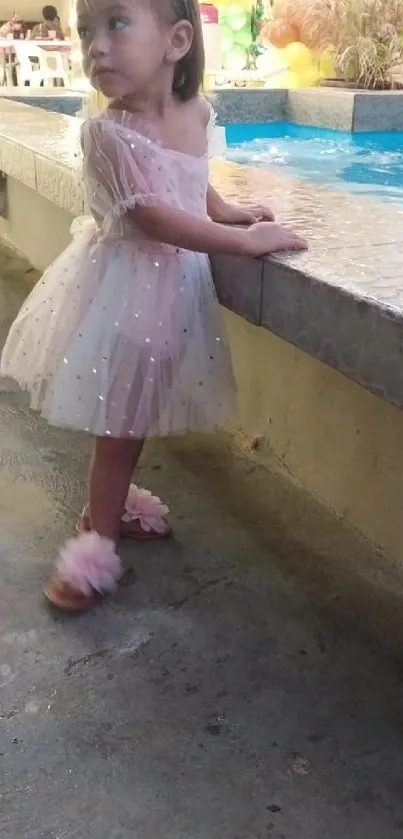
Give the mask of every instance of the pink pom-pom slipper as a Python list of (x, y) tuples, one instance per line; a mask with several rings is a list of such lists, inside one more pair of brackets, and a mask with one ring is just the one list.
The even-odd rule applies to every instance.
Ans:
[[(169, 509), (157, 496), (152, 495), (150, 491), (143, 489), (139, 489), (136, 485), (132, 484), (129, 489), (125, 507), (125, 512), (122, 517), (120, 535), (124, 538), (131, 538), (141, 541), (163, 539), (170, 535), (171, 529), (168, 521)], [(91, 526), (88, 505), (86, 505), (77, 524), (77, 531), (81, 534), (91, 531)]]
[(95, 532), (91, 532), (80, 535), (76, 538), (68, 540), (62, 548), (52, 577), (48, 583), (44, 586), (43, 593), (46, 599), (54, 606), (59, 609), (70, 612), (77, 612), (87, 609), (95, 603), (98, 596), (114, 592), (122, 575), (122, 569), (120, 559), (116, 552), (112, 541), (104, 538)]

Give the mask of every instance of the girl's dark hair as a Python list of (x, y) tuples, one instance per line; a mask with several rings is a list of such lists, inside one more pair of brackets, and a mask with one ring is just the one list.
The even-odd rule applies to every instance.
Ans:
[(172, 17), (174, 22), (185, 20), (189, 21), (193, 30), (193, 38), (191, 46), (188, 52), (178, 63), (175, 69), (173, 84), (173, 92), (183, 101), (188, 101), (198, 95), (203, 86), (203, 81), (205, 66), (205, 58), (202, 27), (198, 0), (168, 0)]

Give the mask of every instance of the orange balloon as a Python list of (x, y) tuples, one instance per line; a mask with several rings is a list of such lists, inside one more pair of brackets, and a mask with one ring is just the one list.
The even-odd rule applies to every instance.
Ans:
[(333, 0), (317, 0), (311, 4), (305, 0), (274, 0), (273, 7), (273, 12), (275, 20), (285, 20), (289, 23), (297, 27), (299, 31), (299, 40), (311, 49), (323, 48), (331, 35), (331, 26), (332, 16), (330, 13), (330, 4)]
[(291, 43), (299, 41), (300, 37), (298, 28), (293, 24), (288, 22), (287, 20), (276, 20), (271, 28), (269, 38), (271, 44), (277, 48), (282, 49), (289, 45)]
[(292, 18), (292, 8), (294, 4), (291, 0), (274, 0), (272, 8), (273, 15), (276, 20), (285, 20), (290, 21)]

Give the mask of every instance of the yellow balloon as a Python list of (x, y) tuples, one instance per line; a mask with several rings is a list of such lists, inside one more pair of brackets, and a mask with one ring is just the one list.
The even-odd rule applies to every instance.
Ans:
[(336, 70), (335, 65), (334, 57), (331, 51), (327, 50), (321, 54), (319, 61), (319, 74), (320, 78), (325, 78), (329, 79), (336, 78), (337, 74)]
[(300, 86), (302, 88), (309, 88), (317, 85), (321, 77), (316, 66), (313, 66), (304, 72), (299, 74)]
[(313, 61), (311, 50), (303, 44), (299, 42), (294, 42), (285, 47), (282, 52), (285, 60), (289, 69), (293, 73), (302, 73), (307, 71), (312, 67)]
[(301, 74), (291, 71), (290, 71), (285, 74), (285, 87), (290, 90), (294, 89), (298, 89), (302, 87), (301, 80)]

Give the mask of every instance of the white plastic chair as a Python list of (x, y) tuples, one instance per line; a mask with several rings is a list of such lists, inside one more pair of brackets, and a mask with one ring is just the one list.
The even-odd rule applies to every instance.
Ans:
[(67, 62), (63, 53), (57, 50), (48, 51), (39, 47), (30, 41), (18, 42), (14, 41), (13, 45), (17, 58), (18, 63), (17, 68), (17, 78), (19, 86), (24, 86), (28, 81), (31, 87), (39, 87), (43, 82), (43, 86), (49, 85), (53, 87), (55, 80), (62, 79), (65, 88), (69, 88), (69, 75), (67, 67)]
[(14, 59), (11, 53), (3, 49), (0, 52), (0, 86), (6, 86), (10, 87), (13, 86), (13, 73)]
[(5, 86), (7, 83), (6, 67), (5, 54), (1, 49), (0, 52), (0, 86)]

